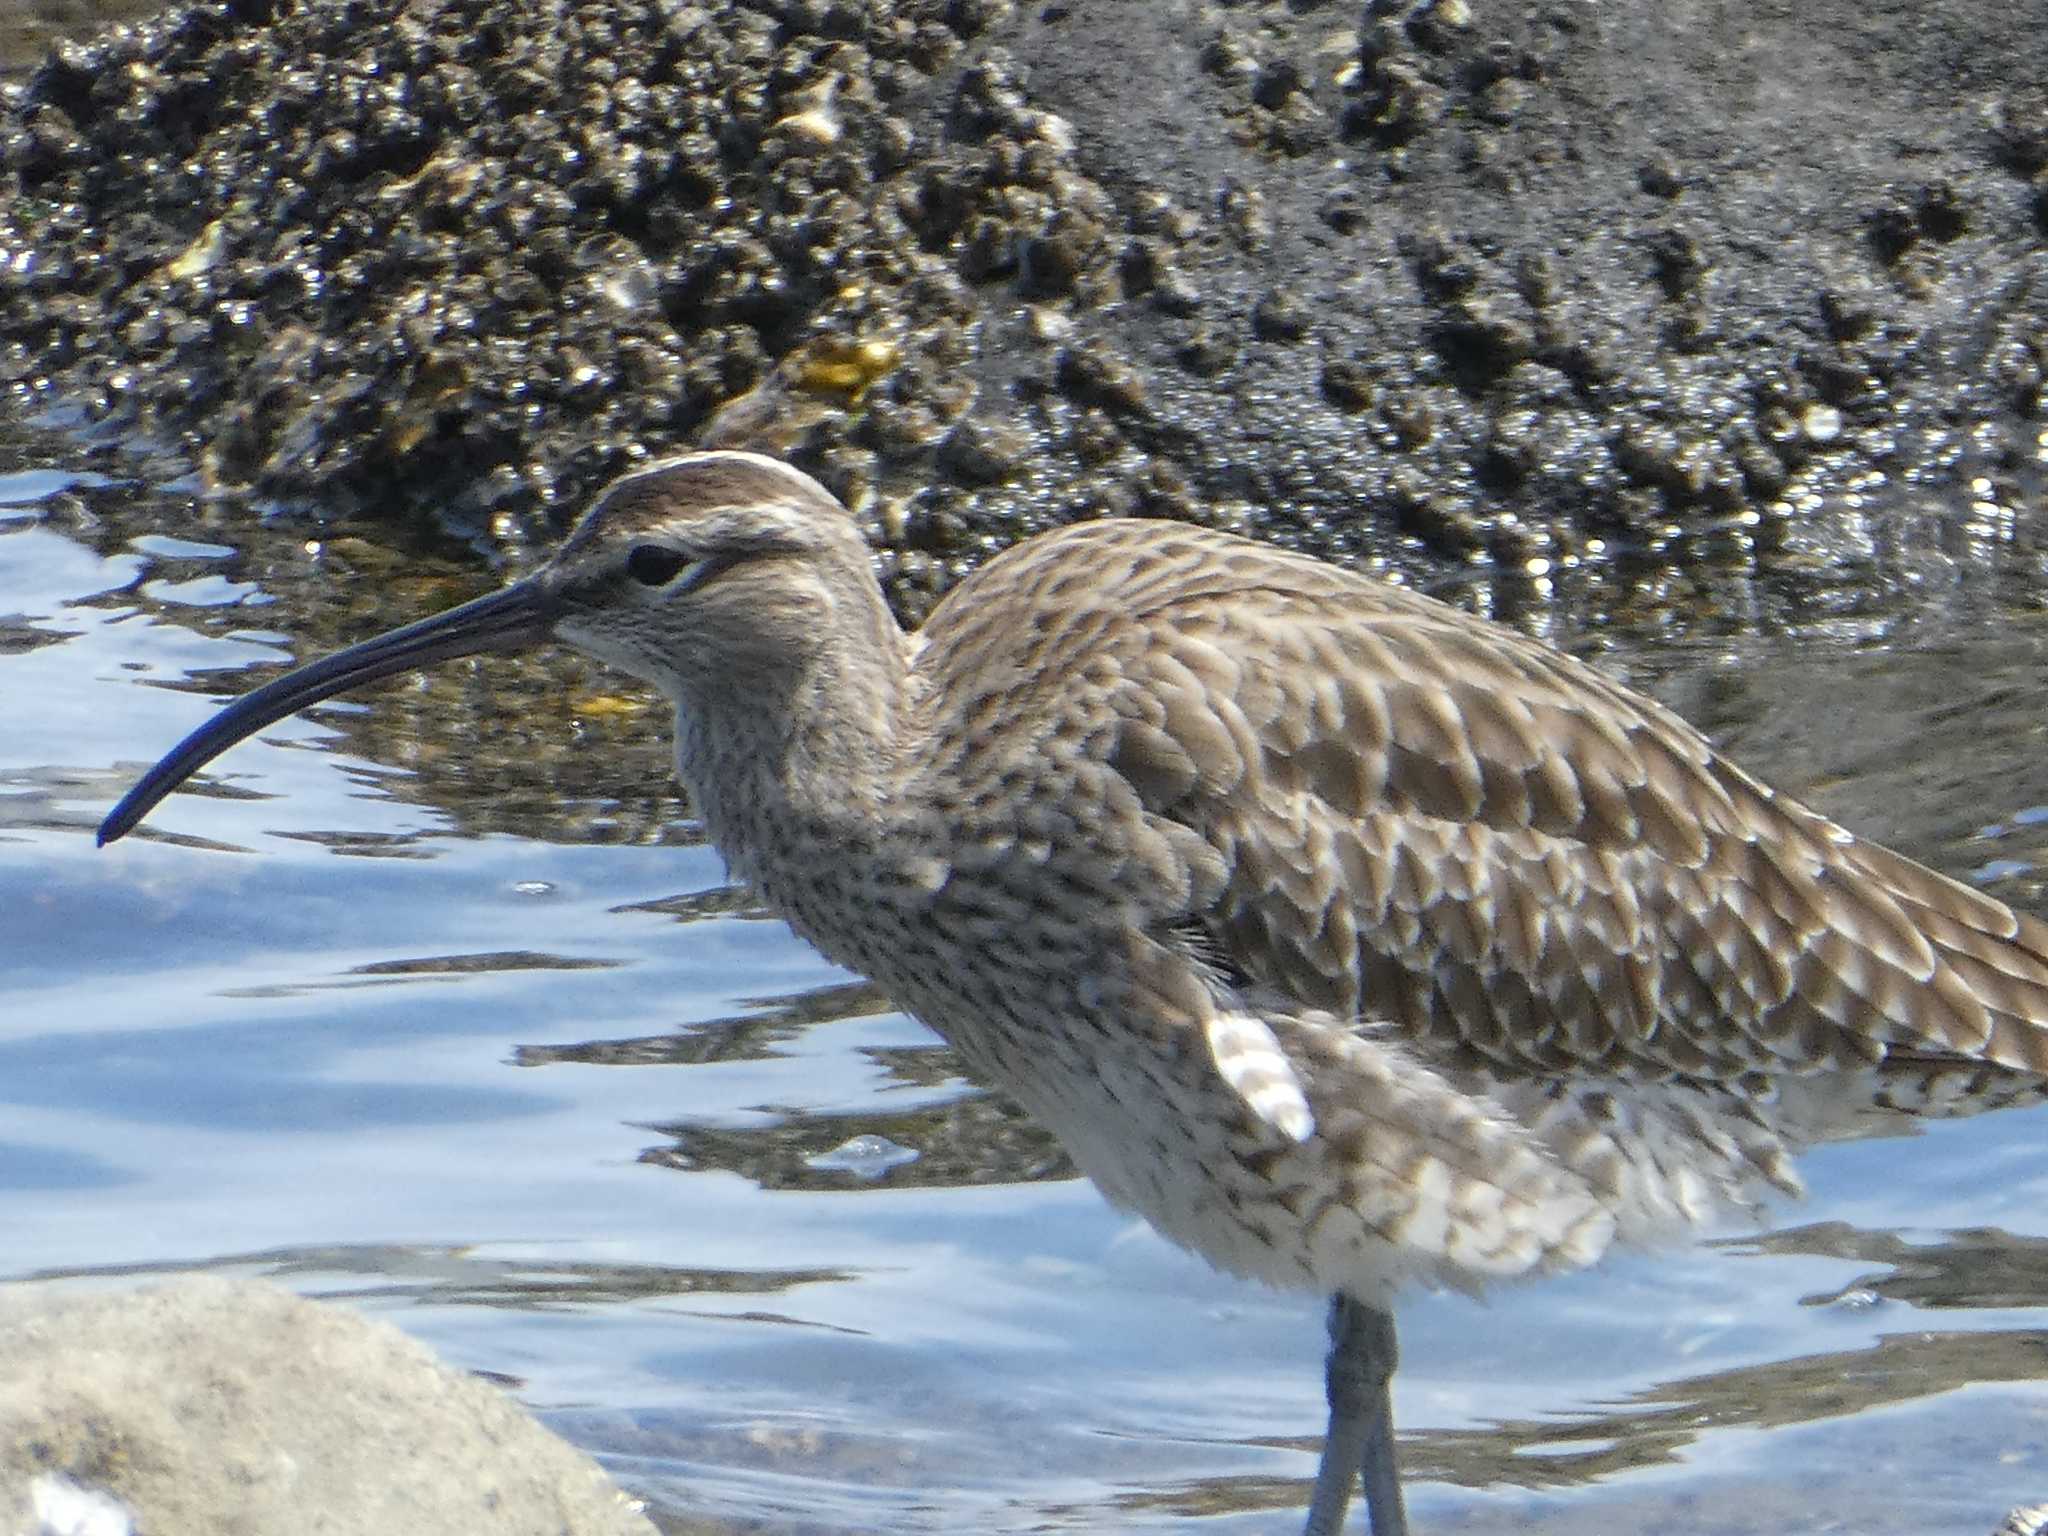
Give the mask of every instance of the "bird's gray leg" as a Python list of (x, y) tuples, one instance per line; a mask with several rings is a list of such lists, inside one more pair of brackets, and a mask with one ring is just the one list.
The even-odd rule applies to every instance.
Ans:
[(1331, 1345), (1326, 1370), (1329, 1422), (1304, 1536), (1338, 1536), (1349, 1502), (1355, 1473), (1363, 1479), (1372, 1536), (1408, 1536), (1393, 1430), (1390, 1385), (1399, 1358), (1393, 1315), (1340, 1293), (1332, 1299), (1328, 1323)]

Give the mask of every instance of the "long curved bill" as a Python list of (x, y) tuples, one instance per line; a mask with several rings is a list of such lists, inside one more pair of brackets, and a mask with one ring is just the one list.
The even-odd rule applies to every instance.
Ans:
[(295, 669), (242, 696), (188, 736), (139, 780), (109, 813), (97, 831), (101, 847), (127, 834), (162, 800), (200, 768), (239, 741), (305, 707), (370, 682), (447, 660), (474, 655), (527, 650), (551, 638), (555, 606), (548, 591), (531, 578)]

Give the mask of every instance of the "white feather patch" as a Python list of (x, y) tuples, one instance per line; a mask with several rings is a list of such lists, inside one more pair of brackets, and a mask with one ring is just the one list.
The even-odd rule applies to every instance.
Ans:
[(1317, 1126), (1299, 1078), (1268, 1024), (1244, 1011), (1219, 1011), (1208, 1019), (1204, 1032), (1213, 1062), (1224, 1080), (1259, 1118), (1298, 1143), (1308, 1140)]

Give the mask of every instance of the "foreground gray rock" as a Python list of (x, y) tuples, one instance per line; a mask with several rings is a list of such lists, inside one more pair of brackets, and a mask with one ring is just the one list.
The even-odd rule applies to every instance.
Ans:
[(120, 1509), (143, 1536), (387, 1536), (407, 1532), (500, 1536), (651, 1536), (655, 1529), (591, 1459), (542, 1428), (500, 1390), (447, 1366), (399, 1330), (343, 1307), (320, 1305), (265, 1283), (192, 1276), (142, 1290), (97, 1293), (40, 1284), (0, 1288), (0, 1533), (121, 1532)]

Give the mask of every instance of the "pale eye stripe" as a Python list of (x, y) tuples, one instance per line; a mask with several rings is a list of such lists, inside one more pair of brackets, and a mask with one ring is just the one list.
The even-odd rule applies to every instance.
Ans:
[(1256, 1116), (1296, 1142), (1306, 1141), (1317, 1127), (1300, 1080), (1273, 1033), (1263, 1021), (1245, 1012), (1219, 1012), (1206, 1021), (1205, 1032), (1210, 1054), (1219, 1074)]

